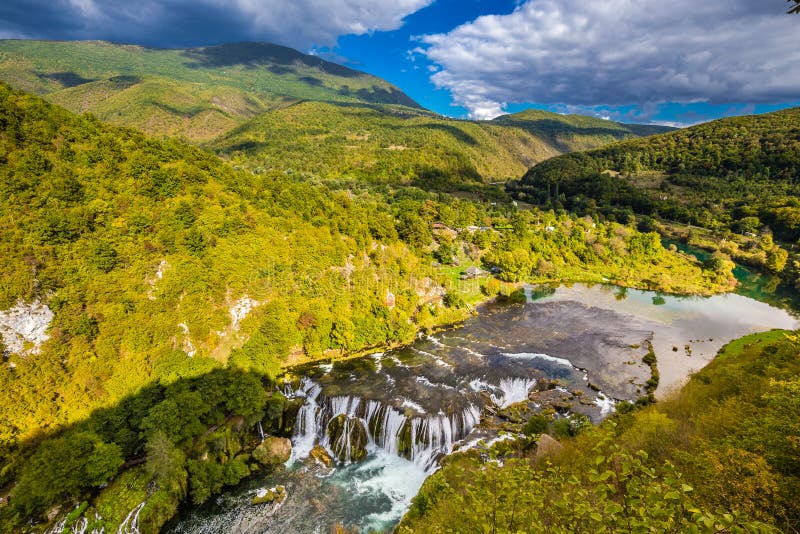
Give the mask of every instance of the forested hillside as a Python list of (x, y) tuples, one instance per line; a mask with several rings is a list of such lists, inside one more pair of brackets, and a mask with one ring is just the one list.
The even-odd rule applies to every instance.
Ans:
[[(91, 116), (79, 116), (0, 84), (0, 323), (6, 343), (0, 368), (0, 450), (3, 465), (0, 486), (11, 493), (11, 505), (2, 508), (3, 520), (15, 525), (40, 520), (51, 505), (91, 498), (97, 507), (120, 496), (96, 490), (110, 478), (109, 492), (121, 492), (169, 487), (169, 497), (148, 501), (156, 525), (170, 517), (179, 501), (196, 491), (196, 503), (245, 476), (250, 463), (227, 464), (232, 471), (190, 464), (211, 449), (222, 464), (235, 457), (238, 450), (224, 434), (227, 423), (252, 432), (253, 415), (265, 410), (265, 396), (234, 405), (209, 405), (220, 396), (192, 378), (218, 373), (220, 389), (228, 387), (221, 369), (252, 374), (270, 396), (270, 380), (286, 366), (311, 359), (330, 359), (411, 340), (418, 331), (457, 321), (470, 313), (467, 305), (509, 289), (489, 275), (465, 284), (458, 279), (466, 266), (496, 267), (502, 280), (611, 280), (630, 286), (694, 293), (730, 290), (732, 264), (699, 265), (693, 258), (661, 248), (657, 235), (640, 233), (631, 227), (537, 211), (519, 211), (511, 204), (461, 200), (411, 187), (366, 188), (350, 182), (345, 190), (310, 184), (282, 171), (239, 172), (212, 155), (176, 140), (154, 141), (135, 131), (104, 125)], [(175, 477), (161, 480), (156, 468), (125, 475), (137, 481), (115, 482), (149, 455), (176, 466)], [(68, 466), (70, 483), (60, 486), (44, 475), (53, 465)], [(164, 429), (171, 447), (146, 429)]]
[(795, 108), (768, 114), (724, 119), (677, 131), (640, 140), (631, 140), (583, 153), (563, 156), (543, 163), (531, 169), (520, 181), (510, 185), (509, 189), (520, 196), (540, 204), (562, 206), (572, 211), (611, 214), (630, 212), (651, 215), (713, 229), (725, 229), (740, 233), (757, 233), (767, 225), (781, 241), (793, 242), (800, 238), (800, 205), (797, 200), (800, 175), (800, 108)]
[(673, 130), (673, 128), (655, 125), (625, 124), (583, 115), (564, 115), (540, 110), (531, 109), (513, 114), (500, 116), (491, 121), (493, 123), (522, 129), (547, 141), (555, 148), (562, 152), (570, 152), (594, 148), (601, 144), (608, 144), (625, 138), (642, 137), (663, 133)]
[(482, 122), (454, 121), (426, 111), (396, 87), (376, 77), (284, 47), (262, 43), (242, 43), (183, 50), (162, 50), (100, 42), (53, 42), (0, 40), (0, 79), (16, 88), (37, 94), (76, 113), (88, 112), (112, 124), (136, 128), (151, 135), (181, 138), (230, 155), (252, 167), (302, 171), (325, 177), (345, 175), (377, 181), (417, 181), (440, 184), (445, 176), (451, 183), (481, 179), (496, 181), (519, 177), (533, 164), (565, 152), (601, 146), (622, 139), (664, 131), (669, 128), (625, 125), (593, 118), (532, 111)]
[[(546, 414), (533, 418), (520, 429), (528, 436), (510, 446), (496, 446), (491, 454), (482, 456), (475, 450), (449, 458), (444, 468), (428, 479), (398, 530), (403, 533), (480, 532), (795, 532), (800, 524), (800, 508), (797, 500), (800, 483), (797, 442), (798, 429), (798, 340), (795, 332), (775, 331), (746, 337), (726, 345), (712, 363), (694, 376), (686, 387), (672, 399), (644, 408), (625, 407), (599, 428)], [(557, 443), (548, 432), (562, 441)]]
[(304, 102), (259, 116), (208, 146), (209, 150), (231, 157), (233, 161), (257, 169), (286, 169), (325, 179), (343, 176), (373, 182), (412, 183), (424, 188), (451, 191), (474, 182), (508, 180), (519, 176), (534, 164), (565, 152), (603, 145), (649, 132), (650, 128), (627, 125), (586, 117), (566, 116), (545, 112), (528, 112), (480, 122), (453, 120), (430, 113), (398, 106), (374, 106)]

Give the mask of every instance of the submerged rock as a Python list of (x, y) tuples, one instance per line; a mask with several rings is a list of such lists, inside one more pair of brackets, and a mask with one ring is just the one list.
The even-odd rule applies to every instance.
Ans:
[(275, 466), (287, 462), (291, 455), (292, 446), (290, 440), (286, 438), (276, 437), (271, 436), (264, 439), (262, 443), (257, 446), (252, 455), (254, 459), (264, 466)]

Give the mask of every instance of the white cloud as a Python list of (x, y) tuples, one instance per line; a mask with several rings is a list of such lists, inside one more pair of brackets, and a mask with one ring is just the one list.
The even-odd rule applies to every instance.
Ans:
[(426, 57), (442, 69), (430, 77), (436, 86), (451, 91), (455, 103), (467, 107), (473, 117), (486, 118), (501, 113), (505, 104), (530, 102), (591, 107), (606, 106), (645, 105), (654, 110), (663, 102), (760, 103), (796, 100), (800, 97), (800, 49), (796, 42), (800, 19), (783, 14), (783, 3), (758, 0), (729, 0), (725, 2), (705, 2), (694, 0), (604, 0), (596, 3), (583, 0), (529, 0), (510, 14), (484, 16), (446, 33), (421, 37)]
[(100, 11), (94, 1), (95, 0), (70, 0), (69, 2), (71, 6), (79, 12), (82, 17), (89, 18), (96, 18), (100, 16)]
[(232, 6), (243, 14), (250, 23), (249, 31), (255, 34), (266, 35), (272, 38), (279, 37), (281, 42), (304, 48), (312, 46), (329, 46), (334, 44), (339, 36), (351, 34), (360, 35), (376, 31), (389, 31), (401, 27), (405, 17), (431, 4), (434, 0), (394, 0), (390, 2), (383, 0), (233, 0), (203, 0), (222, 7)]

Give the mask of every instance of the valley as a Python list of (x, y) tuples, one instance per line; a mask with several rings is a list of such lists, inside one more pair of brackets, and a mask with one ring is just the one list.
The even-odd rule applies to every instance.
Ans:
[(0, 47), (0, 499), (0, 530), (12, 532), (429, 532), (604, 531), (793, 532), (797, 527), (797, 300), (800, 272), (796, 218), (800, 108), (715, 121), (680, 129), (530, 109), (485, 120), (455, 119), (425, 109), (396, 86), (372, 75), (282, 46), (248, 42), (172, 50), (94, 41), (1, 40)]

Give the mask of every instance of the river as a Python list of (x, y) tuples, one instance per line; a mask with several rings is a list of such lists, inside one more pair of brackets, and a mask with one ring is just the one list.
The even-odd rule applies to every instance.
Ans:
[[(553, 406), (563, 416), (576, 411), (597, 422), (614, 410), (615, 403), (643, 395), (650, 370), (641, 360), (653, 346), (662, 379), (656, 394), (662, 396), (681, 384), (691, 372), (705, 365), (724, 343), (747, 334), (774, 328), (796, 329), (800, 324), (790, 312), (739, 294), (708, 297), (679, 297), (610, 286), (574, 284), (551, 288), (526, 288), (525, 304), (484, 306), (480, 315), (455, 328), (420, 339), (408, 347), (353, 360), (294, 369), (297, 376), (284, 384), (286, 394), (302, 403), (293, 438), (293, 453), (284, 471), (268, 476), (254, 477), (202, 507), (184, 513), (169, 531), (177, 533), (265, 533), (328, 533), (335, 524), (363, 532), (392, 530), (427, 476), (437, 469), (441, 457), (459, 448), (507, 438), (490, 423), (496, 412), (513, 403), (526, 400), (531, 408)], [(285, 486), (288, 497), (281, 505), (251, 503), (258, 491), (277, 485)], [(336, 463), (331, 469), (309, 457), (310, 450), (318, 445), (326, 449)]]

